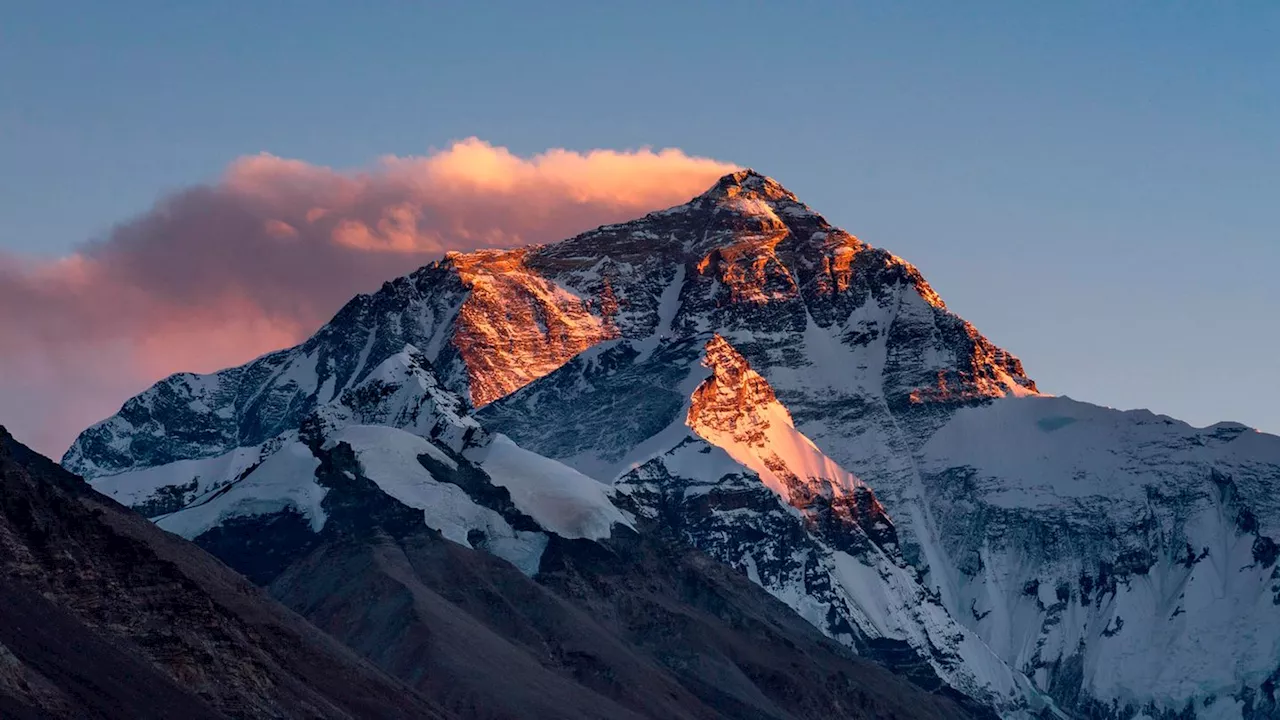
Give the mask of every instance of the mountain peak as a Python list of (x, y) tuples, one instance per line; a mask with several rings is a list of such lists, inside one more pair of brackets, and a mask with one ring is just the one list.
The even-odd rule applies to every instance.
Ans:
[(718, 201), (737, 198), (756, 198), (768, 201), (782, 201), (799, 202), (797, 197), (775, 180), (750, 168), (746, 168), (725, 175), (718, 180), (715, 185), (700, 197)]

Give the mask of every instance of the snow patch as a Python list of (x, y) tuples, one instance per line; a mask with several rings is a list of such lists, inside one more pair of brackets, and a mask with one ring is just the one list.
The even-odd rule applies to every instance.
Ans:
[(327, 490), (315, 482), (315, 472), (320, 464), (307, 446), (298, 442), (288, 442), (242, 479), (232, 484), (224, 492), (218, 492), (179, 511), (157, 518), (155, 523), (164, 529), (189, 539), (193, 539), (232, 518), (269, 515), (291, 508), (309, 519), (311, 528), (315, 532), (322, 530), (327, 518), (321, 504)]
[(472, 548), (471, 533), (477, 530), (485, 535), (481, 548), (507, 560), (532, 577), (536, 572), (548, 538), (540, 533), (514, 530), (499, 513), (478, 504), (459, 486), (437, 480), (418, 460), (420, 455), (433, 456), (440, 451), (425, 439), (397, 429), (383, 426), (351, 425), (338, 430), (327, 437), (326, 448), (344, 442), (353, 447), (364, 474), (388, 495), (406, 505), (422, 511), (425, 524), (455, 543)]
[(478, 463), (489, 475), (493, 483), (508, 490), (515, 505), (549, 531), (567, 538), (603, 539), (610, 537), (614, 523), (632, 527), (632, 523), (609, 499), (606, 486), (566, 465), (521, 448), (504, 435), (496, 434), (487, 446), (467, 451), (468, 458)]

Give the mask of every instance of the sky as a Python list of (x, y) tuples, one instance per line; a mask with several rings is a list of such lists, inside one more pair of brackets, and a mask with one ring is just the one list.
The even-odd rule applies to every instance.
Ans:
[(1280, 433), (1280, 320), (1280, 4), (1271, 2), (669, 3), (225, 2), (0, 2), (0, 298), (0, 422), (57, 455), (79, 428), (114, 411), (124, 399), (169, 371), (216, 369), (301, 338), (336, 309), (342, 299), (451, 249), (551, 240), (691, 197), (725, 168), (748, 165), (777, 179), (833, 223), (916, 264), (952, 309), (1020, 358), (1043, 391), (1121, 408), (1147, 408), (1201, 425), (1229, 419)]

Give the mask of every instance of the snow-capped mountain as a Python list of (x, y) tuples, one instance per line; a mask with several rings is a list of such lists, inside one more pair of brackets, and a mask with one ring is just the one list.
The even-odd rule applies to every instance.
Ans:
[[(290, 508), (315, 529), (322, 487), (307, 488), (308, 450), (348, 441), (381, 489), (423, 512), (426, 524), (536, 571), (539, 539), (567, 532), (597, 538), (622, 525), (678, 538), (739, 569), (834, 639), (886, 660), (895, 652), (1007, 714), (1044, 708), (1082, 717), (1273, 717), (1280, 674), (1280, 575), (1275, 538), (1280, 536), (1280, 439), (1233, 424), (1199, 429), (1145, 412), (1122, 412), (1039, 394), (1017, 360), (953, 314), (909, 263), (833, 227), (770, 178), (742, 170), (689, 203), (547, 246), (451, 256), (354, 300), (307, 343), (216, 374), (173, 376), (126, 403), (120, 413), (84, 432), (62, 461), (100, 488), (187, 534), (228, 526), (227, 519)], [(486, 468), (533, 526), (499, 525), (395, 459), (436, 455)], [(547, 516), (562, 504), (547, 497), (570, 497), (571, 513)], [(479, 408), (473, 418), (452, 392)]]

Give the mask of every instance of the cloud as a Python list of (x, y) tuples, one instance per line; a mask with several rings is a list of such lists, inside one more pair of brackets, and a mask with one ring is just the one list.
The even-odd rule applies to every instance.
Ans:
[(423, 157), (385, 157), (361, 171), (343, 171), (263, 154), (236, 159), (217, 183), (191, 187), (161, 199), (147, 212), (113, 228), (104, 239), (82, 245), (74, 254), (50, 263), (0, 255), (0, 423), (43, 452), (58, 455), (82, 428), (114, 412), (127, 397), (174, 371), (209, 372), (300, 341), (331, 316), (349, 298), (414, 269), (448, 251), (556, 241), (601, 224), (619, 221), (688, 200), (736, 166), (671, 150), (576, 152), (558, 148), (526, 158), (472, 137)]

